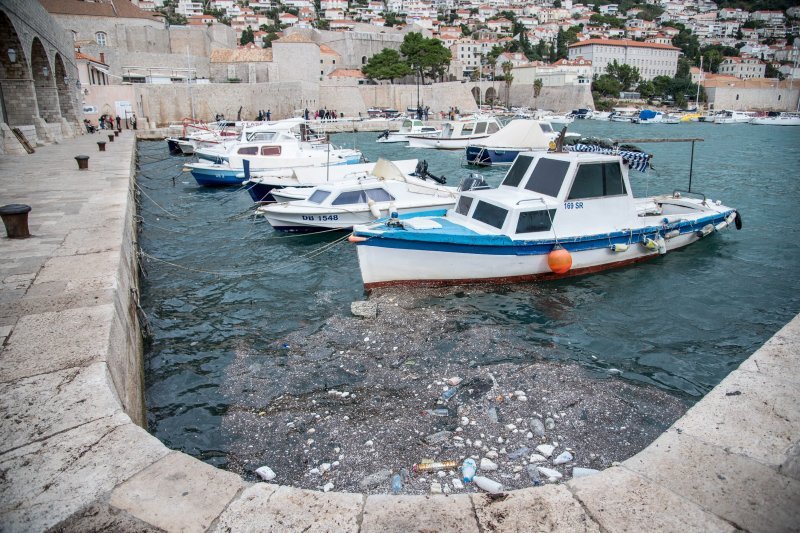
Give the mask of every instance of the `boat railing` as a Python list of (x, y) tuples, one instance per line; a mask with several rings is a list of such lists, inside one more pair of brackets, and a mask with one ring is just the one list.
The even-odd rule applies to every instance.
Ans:
[(706, 206), (707, 199), (706, 195), (703, 193), (688, 190), (676, 189), (673, 192), (673, 198), (680, 198), (684, 195), (691, 195), (695, 197), (702, 198), (702, 204)]

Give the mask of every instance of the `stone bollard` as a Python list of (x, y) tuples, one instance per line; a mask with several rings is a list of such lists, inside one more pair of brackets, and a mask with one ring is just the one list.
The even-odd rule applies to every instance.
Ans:
[(77, 162), (79, 170), (88, 170), (88, 166), (89, 156), (84, 155), (80, 155), (75, 157), (75, 159)]
[(99, 151), (104, 152), (105, 152), (105, 148), (106, 142), (104, 141), (98, 141), (97, 144), (99, 148)]
[(109, 142), (114, 142), (115, 136), (116, 135), (110, 134), (108, 136)]
[(19, 239), (30, 237), (28, 226), (28, 214), (31, 210), (30, 206), (22, 204), (9, 204), (0, 207), (0, 215), (5, 226), (8, 238)]

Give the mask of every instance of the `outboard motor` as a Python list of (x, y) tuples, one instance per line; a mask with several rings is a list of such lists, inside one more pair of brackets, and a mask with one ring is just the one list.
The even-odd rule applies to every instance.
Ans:
[(428, 164), (426, 160), (424, 160), (417, 163), (415, 171), (411, 174), (422, 179), (430, 179), (442, 185), (446, 183), (446, 178), (443, 176), (436, 176), (428, 172)]
[(382, 140), (380, 139), (384, 138), (388, 139), (389, 135), (389, 129), (385, 130), (377, 137), (377, 140)]
[(468, 191), (486, 189), (490, 188), (482, 175), (475, 173), (471, 173), (470, 175), (462, 179), (458, 189), (460, 191)]

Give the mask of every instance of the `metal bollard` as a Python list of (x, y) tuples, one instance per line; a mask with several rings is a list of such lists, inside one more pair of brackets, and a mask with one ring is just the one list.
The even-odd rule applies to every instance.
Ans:
[(116, 135), (110, 134), (108, 136), (109, 142), (114, 142), (115, 136)]
[(88, 170), (88, 166), (89, 156), (85, 155), (79, 155), (74, 158), (77, 162), (79, 171), (80, 170)]
[(97, 144), (99, 148), (99, 151), (104, 152), (105, 152), (105, 148), (106, 142), (104, 141), (98, 141)]

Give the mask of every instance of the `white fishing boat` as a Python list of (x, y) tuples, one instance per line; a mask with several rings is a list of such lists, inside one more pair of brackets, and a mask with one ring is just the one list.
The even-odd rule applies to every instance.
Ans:
[(478, 115), (473, 117), (446, 123), (443, 127), (441, 133), (437, 135), (408, 135), (409, 148), (426, 148), (456, 150), (465, 148), (472, 141), (485, 138), (501, 129), (502, 125), (497, 118)]
[(610, 119), (612, 112), (604, 111), (594, 111), (588, 118), (592, 120), (605, 121), (610, 121)]
[(638, 116), (639, 110), (635, 108), (629, 107), (617, 107), (612, 109), (613, 110), (609, 118), (610, 121), (619, 122), (632, 122), (632, 120)]
[(753, 118), (750, 123), (756, 125), (792, 126), (800, 126), (800, 113), (796, 112), (795, 113), (789, 112), (771, 112), (766, 116)]
[(595, 153), (531, 153), (520, 154), (497, 189), (461, 191), (455, 209), (417, 216), (408, 216), (355, 227), (350, 240), (356, 244), (361, 275), (366, 288), (403, 284), (458, 284), (474, 282), (514, 282), (557, 278), (591, 273), (655, 258), (711, 235), (733, 224), (741, 228), (741, 219), (736, 210), (700, 195), (679, 193), (645, 198), (633, 198), (624, 156)]
[(655, 111), (647, 109), (644, 109), (639, 112), (639, 114), (631, 120), (632, 123), (641, 124), (646, 124), (663, 123), (663, 113), (659, 111)]
[(662, 123), (669, 124), (678, 124), (684, 120), (684, 116), (676, 113), (665, 113), (662, 118)]
[(408, 142), (408, 135), (437, 135), (442, 131), (433, 126), (426, 125), (422, 120), (414, 119), (404, 119), (398, 131), (392, 131), (386, 130), (379, 135), (376, 142), (383, 143), (389, 143)]
[(455, 187), (447, 187), (436, 181), (407, 173), (391, 162), (381, 158), (369, 174), (357, 178), (321, 184), (312, 189), (307, 199), (263, 206), (257, 209), (257, 213), (264, 216), (277, 231), (306, 232), (333, 229), (350, 229), (355, 225), (368, 223), (384, 217), (389, 217), (391, 213), (407, 215), (438, 209), (447, 209), (453, 206), (458, 192)]
[(568, 125), (574, 122), (575, 118), (571, 113), (566, 113), (558, 114), (553, 113), (542, 116), (541, 118), (553, 124), (562, 125)]
[(171, 136), (166, 138), (169, 149), (171, 153), (181, 153), (184, 155), (192, 155), (197, 147), (209, 145), (222, 144), (227, 141), (236, 140), (240, 133), (234, 122), (226, 121), (222, 121), (210, 123), (192, 122), (187, 120), (183, 122), (181, 133), (177, 136)]
[(752, 114), (740, 111), (730, 110), (723, 110), (714, 115), (713, 120), (713, 124), (737, 124), (748, 123), (752, 120), (753, 116)]
[[(357, 163), (359, 164), (318, 167), (296, 167), (287, 172), (261, 172), (254, 174), (250, 174), (249, 169), (245, 174), (245, 178), (242, 184), (255, 203), (266, 203), (304, 199), (310, 194), (311, 189), (317, 186), (369, 176), (374, 170), (376, 163)], [(393, 161), (393, 165), (406, 175), (414, 172), (420, 162), (416, 159)]]

